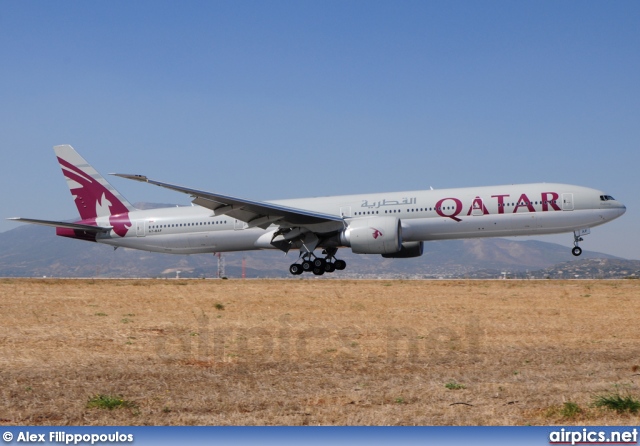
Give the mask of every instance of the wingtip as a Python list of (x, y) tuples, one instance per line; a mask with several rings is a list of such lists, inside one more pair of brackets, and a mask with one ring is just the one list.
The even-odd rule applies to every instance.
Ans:
[(148, 182), (148, 177), (144, 175), (130, 174), (110, 173), (108, 174), (114, 176), (115, 176), (127, 179), (143, 182)]

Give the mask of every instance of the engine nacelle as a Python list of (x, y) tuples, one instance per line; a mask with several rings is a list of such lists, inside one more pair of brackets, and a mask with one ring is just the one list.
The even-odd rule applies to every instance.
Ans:
[(423, 254), (424, 244), (422, 240), (417, 242), (407, 242), (403, 243), (399, 252), (390, 254), (382, 254), (382, 257), (387, 258), (409, 258), (418, 257)]
[(350, 246), (353, 252), (359, 254), (391, 254), (399, 252), (402, 246), (401, 227), (400, 220), (396, 217), (387, 216), (383, 217), (371, 217), (352, 220), (347, 228), (340, 235), (341, 244), (345, 246)]

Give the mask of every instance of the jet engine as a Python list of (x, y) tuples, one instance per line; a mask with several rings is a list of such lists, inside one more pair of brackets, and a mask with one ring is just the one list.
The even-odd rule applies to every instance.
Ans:
[(422, 256), (424, 244), (421, 240), (416, 242), (403, 242), (399, 252), (388, 254), (382, 254), (382, 257), (387, 258), (410, 258)]
[(383, 217), (371, 217), (351, 220), (348, 227), (340, 234), (340, 241), (342, 245), (351, 247), (353, 252), (359, 254), (389, 254), (398, 253), (402, 248), (401, 225), (400, 220), (396, 217), (387, 216)]

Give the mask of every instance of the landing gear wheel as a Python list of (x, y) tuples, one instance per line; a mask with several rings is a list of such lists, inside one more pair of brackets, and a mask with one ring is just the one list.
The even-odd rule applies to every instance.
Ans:
[(312, 270), (313, 266), (312, 262), (306, 260), (301, 263), (303, 271), (307, 271), (307, 272)]
[(338, 270), (344, 270), (346, 267), (346, 262), (343, 260), (336, 260), (334, 263), (335, 269)]
[(326, 263), (327, 263), (325, 259), (319, 258), (317, 258), (313, 260), (313, 264), (314, 268), (319, 268), (324, 270), (325, 268)]
[(336, 269), (335, 264), (330, 262), (326, 262), (324, 270), (328, 273), (333, 273)]
[(312, 271), (314, 275), (320, 276), (324, 274), (325, 272), (325, 270), (317, 267), (314, 267)]
[(582, 235), (590, 233), (589, 229), (583, 229), (578, 231), (574, 231), (573, 236), (574, 234), (574, 247), (572, 250), (572, 254), (577, 257), (581, 255), (582, 251), (583, 250), (579, 247), (579, 243), (583, 241)]
[(302, 265), (298, 264), (291, 264), (289, 270), (292, 275), (299, 275), (303, 273), (303, 270)]

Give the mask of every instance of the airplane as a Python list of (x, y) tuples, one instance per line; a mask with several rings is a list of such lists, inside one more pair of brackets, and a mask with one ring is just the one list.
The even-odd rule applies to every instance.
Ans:
[(335, 258), (339, 248), (349, 248), (356, 254), (379, 254), (386, 258), (411, 258), (423, 255), (424, 242), (435, 240), (573, 233), (573, 256), (582, 254), (579, 244), (592, 228), (616, 219), (626, 212), (626, 207), (610, 195), (596, 189), (559, 183), (543, 183), (381, 193), (265, 201), (255, 201), (153, 180), (144, 175), (112, 174), (116, 176), (162, 187), (191, 196), (192, 205), (146, 210), (136, 209), (69, 145), (57, 145), (54, 150), (80, 215), (80, 219), (70, 222), (15, 217), (9, 220), (55, 227), (58, 236), (106, 244), (111, 246), (174, 254), (191, 254), (273, 249), (287, 253), (291, 250), (299, 251), (298, 259), (288, 268), (292, 275), (308, 272), (318, 275), (346, 269), (346, 261)]

